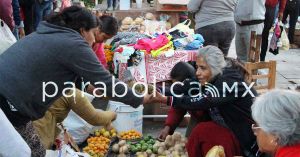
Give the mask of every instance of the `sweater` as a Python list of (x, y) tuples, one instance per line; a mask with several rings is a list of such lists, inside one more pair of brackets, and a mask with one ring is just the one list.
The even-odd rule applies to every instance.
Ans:
[(279, 148), (275, 156), (276, 157), (299, 157), (300, 155), (300, 144), (298, 144), (291, 146), (287, 146)]
[(13, 31), (14, 25), (15, 25), (13, 17), (13, 13), (12, 0), (1, 0), (0, 3), (0, 19), (1, 19), (8, 25), (11, 30), (12, 31)]
[[(42, 22), (37, 29), (37, 31), (27, 36), (19, 41), (4, 52), (0, 57), (0, 83), (0, 95), (4, 96), (21, 114), (28, 117), (33, 121), (42, 117), (53, 102), (62, 95), (63, 89), (70, 87), (74, 87), (73, 83), (77, 77), (81, 77), (92, 84), (99, 92), (105, 89), (104, 93), (108, 97), (115, 101), (119, 101), (137, 108), (142, 102), (144, 98), (135, 97), (130, 88), (123, 97), (117, 97), (125, 92), (125, 87), (120, 85), (116, 86), (117, 78), (113, 83), (112, 75), (101, 65), (92, 49), (83, 37), (77, 32), (71, 29), (51, 24), (46, 22)], [(52, 85), (44, 86), (42, 85), (53, 81), (57, 86)], [(45, 93), (54, 94), (51, 96), (46, 96)], [(113, 84), (116, 87), (113, 89)]]
[(279, 13), (283, 13), (284, 11), (287, 0), (266, 0), (266, 6), (272, 7), (272, 8), (276, 7), (276, 6), (278, 3), (279, 1)]
[(188, 7), (188, 11), (195, 13), (195, 23), (196, 21), (195, 29), (197, 29), (210, 25), (226, 21), (233, 21), (234, 19), (234, 14), (233, 14), (235, 6), (236, 6), (237, 0), (190, 0), (187, 7)]
[(105, 55), (104, 48), (104, 43), (96, 43), (95, 45), (94, 43), (93, 49), (99, 61), (102, 65), (103, 66), (107, 69), (108, 69), (108, 67)]
[(239, 0), (237, 6), (235, 10), (234, 17), (236, 23), (242, 24), (243, 21), (264, 20), (265, 18), (265, 14), (266, 10), (265, 5), (266, 0)]
[[(251, 87), (252, 96), (248, 91), (245, 96), (246, 89), (243, 84), (244, 80), (239, 71), (234, 68), (227, 67), (223, 69), (223, 74), (217, 76), (210, 82), (212, 86), (206, 90), (202, 88), (204, 90), (205, 96), (201, 96), (195, 97), (185, 96), (179, 97), (169, 96), (168, 99), (167, 104), (175, 108), (180, 108), (188, 110), (198, 110), (209, 111), (214, 108), (217, 108), (221, 117), (225, 122), (229, 129), (232, 130), (239, 141), (244, 151), (249, 151), (251, 147), (255, 140), (255, 137), (252, 131), (251, 126), (254, 122), (251, 116), (251, 106), (253, 102), (253, 96), (257, 95), (256, 91)], [(232, 87), (235, 83), (237, 87), (237, 95), (235, 95), (235, 91), (231, 92), (223, 92), (223, 83), (227, 83), (228, 87)], [(220, 95), (213, 95), (210, 93), (216, 93), (216, 89)], [(213, 91), (212, 88), (216, 88)], [(226, 93), (226, 96), (222, 95)], [(218, 117), (220, 115), (214, 115)], [(210, 117), (215, 120), (212, 116)]]
[[(95, 126), (106, 126), (110, 124), (113, 119), (113, 112), (109, 111), (96, 110), (90, 102), (85, 96), (81, 96), (81, 91), (77, 89), (75, 90), (76, 96), (68, 97), (63, 96), (56, 100), (51, 106), (43, 117), (43, 118), (37, 120), (32, 123), (40, 138), (43, 144), (46, 149), (51, 149), (51, 146), (54, 144), (55, 140), (61, 131), (57, 126), (57, 123), (62, 123), (66, 118), (71, 110), (73, 111), (72, 115), (74, 116), (75, 113), (81, 118), (88, 123)], [(71, 90), (68, 94), (72, 95)], [(66, 124), (65, 127), (69, 127)], [(77, 121), (73, 118), (72, 120)]]

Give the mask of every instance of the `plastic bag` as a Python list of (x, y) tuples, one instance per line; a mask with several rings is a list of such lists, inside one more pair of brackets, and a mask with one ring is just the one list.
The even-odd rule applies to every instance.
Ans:
[(53, 151), (54, 150), (46, 150), (46, 154), (45, 157), (90, 157), (90, 155), (86, 153), (76, 152), (72, 149), (71, 148), (69, 145), (64, 144), (62, 147), (62, 149)]
[[(63, 122), (63, 124), (64, 126), (74, 139), (74, 141), (78, 144), (79, 144), (85, 141), (86, 139), (97, 127), (91, 125), (84, 120), (71, 110), (66, 118)], [(85, 95), (89, 100), (91, 102), (94, 98), (93, 96), (87, 93), (84, 93)]]
[(0, 44), (1, 42), (0, 47), (0, 54), (1, 54), (12, 45), (17, 41), (15, 37), (8, 26), (6, 24), (3, 20), (0, 19)]
[(281, 35), (280, 40), (282, 44), (282, 47), (279, 49), (283, 50), (288, 51), (290, 47), (290, 45), (288, 37), (286, 32), (284, 28), (283, 29)]
[(280, 23), (277, 23), (274, 30), (270, 43), (269, 50), (269, 52), (274, 53), (272, 54), (277, 55), (279, 53), (279, 49), (278, 44), (281, 32), (281, 30), (279, 24)]
[(164, 21), (156, 21), (150, 20), (146, 20), (144, 21), (145, 29), (145, 33), (151, 35), (155, 34), (156, 33), (161, 34), (165, 32), (166, 32), (166, 22)]
[(189, 34), (190, 35), (194, 34), (194, 29), (192, 29), (190, 28), (191, 22), (190, 18), (189, 20), (188, 18), (187, 20), (183, 22), (178, 24), (169, 30), (168, 31), (168, 32), (172, 32), (178, 30), (185, 33), (185, 34)]

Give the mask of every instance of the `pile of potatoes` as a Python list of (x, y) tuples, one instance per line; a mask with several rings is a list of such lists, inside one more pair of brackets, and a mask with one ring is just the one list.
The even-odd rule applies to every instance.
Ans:
[(118, 154), (118, 157), (126, 157), (126, 155), (124, 154), (129, 153), (129, 147), (125, 140), (120, 140), (118, 143), (113, 145), (112, 147), (112, 151), (117, 154)]
[(137, 157), (188, 157), (187, 150), (186, 152), (185, 146), (187, 139), (177, 132), (176, 132), (172, 135), (168, 135), (166, 138), (165, 142), (161, 142), (157, 141), (156, 142), (153, 146), (153, 149), (158, 151), (150, 152), (138, 152), (136, 153)]

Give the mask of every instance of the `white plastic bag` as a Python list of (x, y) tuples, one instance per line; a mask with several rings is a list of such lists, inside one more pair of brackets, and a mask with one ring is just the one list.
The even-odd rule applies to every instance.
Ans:
[(183, 22), (178, 24), (169, 30), (168, 31), (168, 32), (172, 32), (176, 30), (178, 30), (185, 33), (189, 35), (193, 35), (195, 32), (193, 31), (195, 30), (190, 28), (191, 22), (190, 18), (189, 20), (188, 18), (187, 20)]
[(76, 152), (68, 145), (65, 144), (63, 145), (61, 150), (54, 150), (56, 151), (50, 150), (46, 150), (46, 154), (45, 157), (87, 157), (91, 156), (86, 153)]
[[(84, 120), (71, 110), (66, 118), (63, 122), (63, 124), (64, 126), (71, 135), (76, 143), (79, 144), (80, 144), (86, 140), (86, 139), (97, 127), (91, 125)], [(91, 95), (87, 93), (84, 93), (84, 95), (88, 98), (90, 102), (92, 101), (94, 97)]]
[(8, 26), (6, 24), (1, 18), (0, 21), (0, 54), (1, 54), (12, 45), (17, 41), (15, 37)]
[(280, 42), (281, 40), (282, 45), (280, 49), (283, 50), (288, 51), (290, 47), (290, 45), (288, 37), (286, 32), (284, 28), (284, 26), (281, 34)]

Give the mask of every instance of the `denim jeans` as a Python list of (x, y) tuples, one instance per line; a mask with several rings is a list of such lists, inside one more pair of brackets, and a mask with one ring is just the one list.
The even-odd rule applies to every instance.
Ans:
[(114, 7), (115, 9), (117, 2), (117, 0), (107, 0), (107, 7), (109, 8), (110, 7)]
[(288, 0), (286, 5), (284, 13), (282, 22), (285, 23), (287, 23), (287, 18), (289, 15), (289, 23), (288, 38), (291, 44), (295, 43), (294, 42), (294, 38), (295, 28), (298, 18), (298, 13), (300, 9), (299, 8), (300, 5), (299, 0), (291, 0), (293, 1)]
[(260, 57), (260, 61), (265, 61), (265, 60), (266, 53), (268, 49), (268, 45), (269, 41), (268, 43), (269, 32), (273, 24), (274, 19), (275, 17), (275, 13), (276, 7), (272, 7), (266, 6), (266, 10), (264, 24), (264, 28), (262, 34), (261, 52)]
[(241, 26), (238, 24), (236, 24), (236, 32), (235, 41), (237, 57), (244, 62), (247, 62), (248, 58), (248, 53), (250, 49), (250, 45), (251, 31), (255, 31), (256, 33), (257, 34), (261, 36), (264, 25), (262, 22), (261, 24), (253, 25), (249, 25)]
[(50, 1), (45, 1), (42, 3), (41, 4), (37, 2), (35, 4), (35, 15), (36, 13), (35, 19), (36, 17), (34, 27), (35, 31), (38, 25), (43, 19), (44, 17), (48, 15), (52, 12), (53, 2), (52, 0), (48, 0)]

